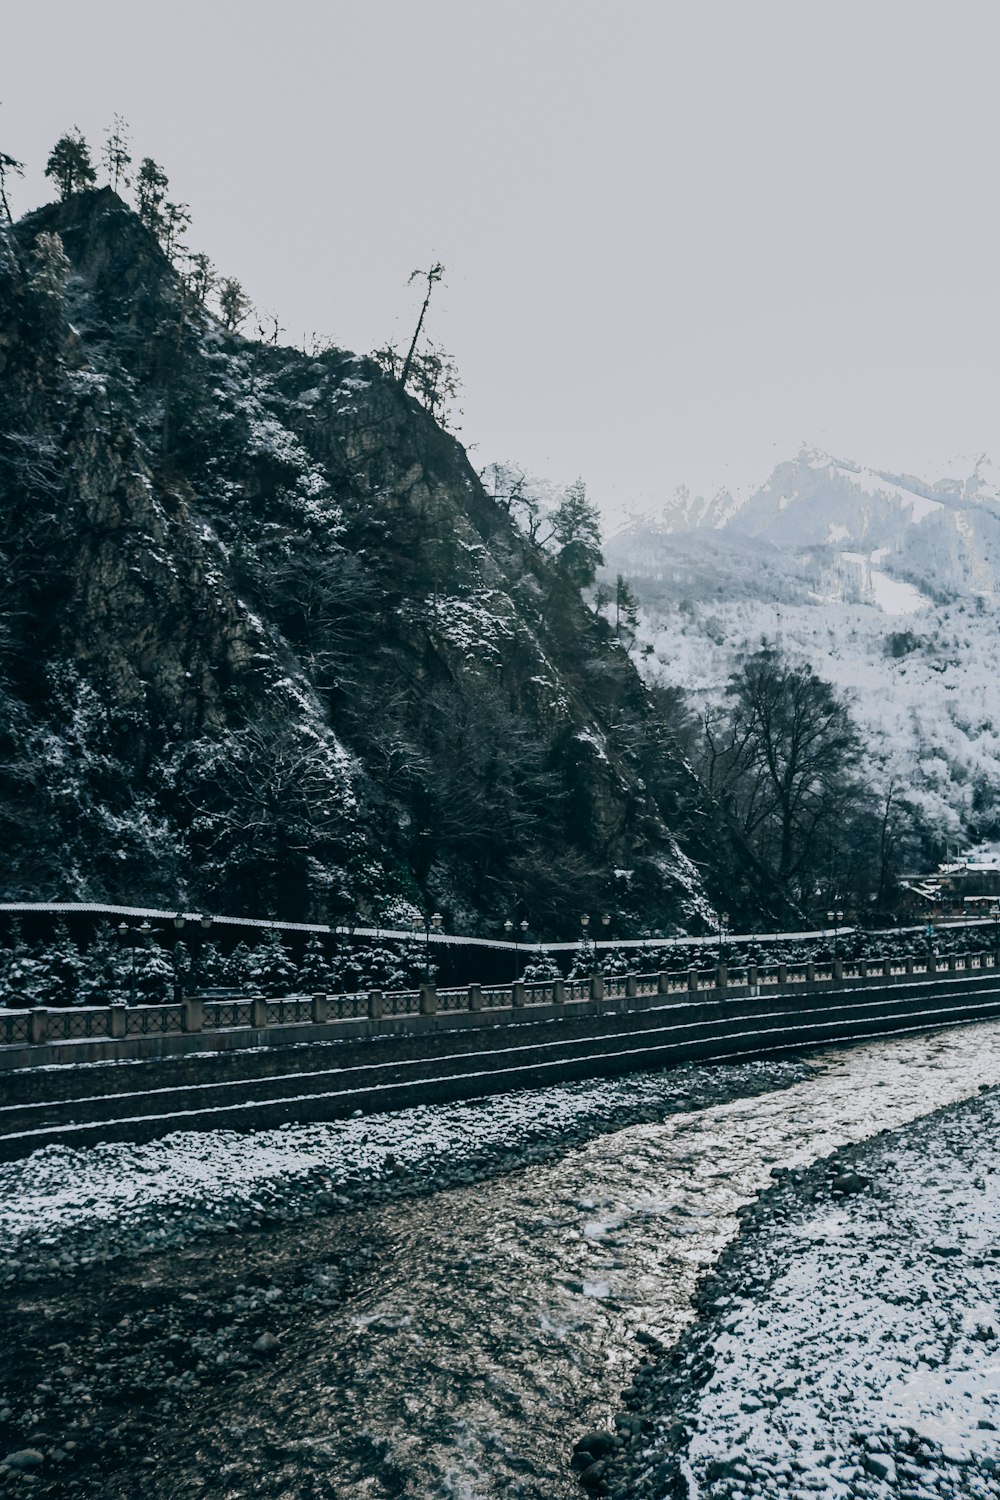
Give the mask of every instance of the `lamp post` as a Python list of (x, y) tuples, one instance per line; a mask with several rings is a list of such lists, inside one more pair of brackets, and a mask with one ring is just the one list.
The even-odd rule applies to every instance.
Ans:
[(839, 926), (844, 917), (844, 912), (840, 909), (828, 911), (827, 914), (828, 922), (832, 923), (834, 927), (834, 958), (839, 957)]
[(718, 937), (718, 964), (722, 966), (724, 936), (728, 929), (730, 918), (728, 911), (719, 914)]
[[(604, 938), (607, 939), (610, 925), (612, 920), (610, 914), (604, 913), (601, 917), (602, 930)], [(594, 964), (595, 972), (599, 971), (599, 967), (597, 947), (595, 943), (594, 960)]]
[[(176, 935), (174, 947), (175, 975), (177, 971), (176, 946), (183, 932), (190, 926), (193, 935), (192, 958), (188, 986), (189, 992), (194, 993), (201, 979), (201, 960), (202, 948), (213, 922), (212, 916), (207, 914), (194, 914), (189, 917), (183, 913), (178, 912), (172, 920)], [(180, 998), (181, 983), (178, 976), (175, 982), (175, 994)]]
[[(135, 1001), (135, 947), (132, 943), (132, 954), (130, 988), (130, 1002), (134, 1007)], [(127, 946), (130, 930), (126, 922), (122, 922), (116, 930), (122, 947)]]
[(138, 939), (144, 940), (153, 929), (148, 920), (144, 920), (135, 931), (130, 942), (129, 935), (134, 931), (123, 921), (116, 930), (123, 947), (127, 944), (131, 947), (130, 988), (130, 1004), (135, 1007), (136, 1001), (136, 952), (139, 945)]
[(524, 938), (529, 928), (528, 920), (523, 920), (517, 924), (509, 918), (503, 923), (503, 928), (508, 940), (513, 936), (515, 952), (514, 971), (514, 979), (516, 983), (520, 978), (519, 944)]
[(443, 925), (443, 917), (438, 911), (429, 916), (425, 915), (414, 920), (413, 926), (418, 930), (423, 927), (425, 938), (424, 963), (424, 984), (430, 984), (430, 953), (429, 942), (431, 929), (438, 933)]
[(993, 918), (994, 936), (994, 966), (996, 967), (1000, 958), (1000, 903), (993, 905), (991, 914)]

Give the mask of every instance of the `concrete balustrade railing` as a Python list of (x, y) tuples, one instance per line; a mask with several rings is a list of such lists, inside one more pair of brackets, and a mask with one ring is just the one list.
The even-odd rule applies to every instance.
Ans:
[(880, 986), (918, 976), (934, 977), (996, 969), (998, 953), (954, 954), (942, 959), (933, 953), (825, 963), (809, 960), (799, 964), (727, 966), (640, 975), (593, 975), (585, 979), (528, 982), (520, 979), (507, 986), (473, 984), (463, 988), (440, 989), (428, 982), (413, 991), (277, 996), (250, 995), (220, 1000), (193, 994), (180, 1003), (132, 1006), (116, 1003), (105, 1006), (0, 1010), (0, 1047), (38, 1047), (48, 1043), (93, 1040), (124, 1041), (142, 1036), (185, 1035), (242, 1030), (265, 1032), (356, 1019), (378, 1026), (385, 1017), (415, 1017), (423, 1025), (450, 1012), (495, 1013), (506, 1010), (529, 1018), (532, 1007), (547, 1007), (563, 1014), (567, 1004), (587, 1003), (592, 1011), (625, 1009), (669, 996), (711, 995), (717, 1000), (780, 992), (805, 993), (848, 987)]

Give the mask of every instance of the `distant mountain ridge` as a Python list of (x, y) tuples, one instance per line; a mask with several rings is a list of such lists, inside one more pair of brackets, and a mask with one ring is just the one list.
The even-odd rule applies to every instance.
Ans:
[(921, 813), (932, 838), (994, 837), (1000, 825), (1000, 502), (1000, 489), (985, 455), (964, 476), (932, 482), (848, 462), (805, 446), (795, 458), (778, 464), (767, 481), (741, 502), (724, 490), (708, 503), (682, 490), (658, 512), (635, 518), (607, 542), (607, 571), (628, 576), (643, 607), (642, 641), (653, 650), (643, 661), (648, 676), (685, 689), (697, 702), (719, 696), (738, 660), (767, 641), (803, 659), (854, 699), (857, 718), (869, 740), (872, 779), (905, 787)]
[(992, 476), (990, 461), (983, 455), (966, 478), (930, 482), (837, 459), (815, 448), (803, 447), (795, 459), (780, 463), (762, 486), (740, 502), (724, 489), (708, 502), (683, 488), (657, 513), (647, 513), (621, 529), (610, 545), (616, 555), (636, 542), (660, 555), (655, 538), (713, 532), (730, 539), (751, 537), (787, 555), (803, 556), (829, 575), (820, 591), (822, 597), (861, 594), (897, 613), (908, 613), (926, 603), (973, 594), (991, 596), (1000, 591), (1000, 487)]

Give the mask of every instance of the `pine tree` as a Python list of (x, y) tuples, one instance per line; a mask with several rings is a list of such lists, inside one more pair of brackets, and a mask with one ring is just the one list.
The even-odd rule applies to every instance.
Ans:
[(626, 648), (630, 651), (635, 642), (638, 625), (639, 602), (623, 574), (617, 573), (614, 598), (615, 615), (614, 628), (618, 639), (626, 644)]
[(67, 281), (71, 271), (71, 265), (65, 252), (61, 236), (57, 233), (41, 232), (36, 238), (32, 254), (32, 268), (34, 285), (44, 296), (53, 300), (57, 307), (63, 298)]
[(256, 964), (253, 951), (244, 941), (240, 941), (231, 951), (225, 960), (224, 973), (224, 981), (227, 986), (233, 988), (242, 988), (251, 982), (256, 969)]
[(128, 170), (132, 162), (127, 123), (116, 113), (114, 117), (114, 124), (105, 131), (106, 138), (102, 151), (102, 158), (112, 188), (117, 194), (120, 186), (127, 187), (131, 179)]
[(19, 1009), (42, 1003), (44, 974), (44, 967), (32, 954), (22, 937), (19, 924), (14, 924), (8, 945), (0, 953), (0, 1002), (9, 1008)]
[(172, 957), (160, 947), (151, 934), (146, 934), (135, 954), (137, 999), (139, 1003), (152, 1004), (164, 1003), (173, 997), (175, 973)]
[(131, 955), (121, 946), (108, 922), (101, 922), (83, 954), (77, 988), (77, 1004), (89, 1006), (101, 1006), (122, 1001), (126, 996), (128, 988), (128, 967)]
[(603, 561), (601, 547), (600, 514), (596, 506), (587, 499), (586, 486), (581, 478), (568, 487), (552, 517), (552, 538), (559, 568), (571, 582), (581, 589), (593, 582), (597, 568)]
[(164, 171), (153, 159), (147, 157), (141, 162), (136, 181), (137, 209), (140, 220), (158, 239), (162, 231), (162, 216), (161, 209), (168, 186), (168, 179)]
[(64, 921), (60, 920), (57, 924), (52, 940), (40, 948), (38, 957), (42, 972), (40, 977), (41, 1003), (50, 1006), (65, 1006), (80, 1003), (80, 980), (84, 965), (79, 949), (71, 937)]
[(331, 970), (320, 935), (313, 932), (306, 943), (301, 964), (299, 966), (296, 981), (296, 987), (305, 994), (325, 992), (331, 988)]
[(89, 148), (78, 127), (60, 138), (52, 149), (45, 168), (45, 176), (52, 178), (56, 184), (62, 201), (67, 200), (73, 193), (91, 187), (96, 180), (96, 174), (90, 158)]
[(220, 951), (218, 945), (212, 942), (206, 942), (199, 947), (196, 962), (196, 971), (199, 984), (205, 987), (218, 987), (226, 984), (226, 961)]
[(251, 977), (252, 982), (268, 993), (289, 994), (293, 988), (296, 977), (296, 967), (287, 953), (278, 930), (273, 928), (267, 930), (263, 942), (254, 950)]

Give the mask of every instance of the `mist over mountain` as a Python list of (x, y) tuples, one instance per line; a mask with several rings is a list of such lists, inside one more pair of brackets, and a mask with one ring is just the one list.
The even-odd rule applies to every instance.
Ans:
[(682, 687), (703, 703), (719, 695), (735, 662), (767, 641), (808, 661), (819, 674), (849, 694), (868, 746), (873, 784), (901, 786), (919, 813), (931, 845), (947, 840), (995, 836), (1000, 826), (1000, 625), (1000, 492), (987, 457), (974, 462), (965, 478), (933, 481), (862, 467), (806, 446), (741, 503), (725, 491), (708, 502), (682, 491), (659, 513), (633, 520), (606, 545), (608, 572), (621, 571), (633, 582), (644, 612), (643, 638), (653, 651), (641, 660), (649, 676)]
[(2, 626), (0, 825), (5, 853), (0, 886), (4, 898), (101, 898), (193, 904), (221, 911), (330, 919), (368, 911), (388, 920), (439, 906), (450, 926), (490, 931), (515, 911), (541, 936), (579, 932), (579, 912), (607, 910), (621, 933), (697, 921), (724, 888), (729, 909), (782, 909), (675, 749), (671, 701), (644, 684), (606, 623), (582, 602), (578, 585), (484, 491), (461, 446), (372, 361), (332, 347), (316, 355), (229, 334), (180, 279), (154, 237), (110, 189), (78, 192), (0, 232), (0, 619)]

